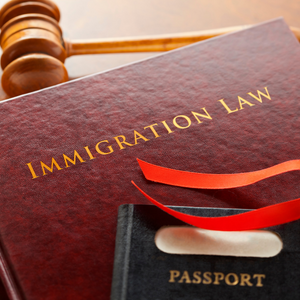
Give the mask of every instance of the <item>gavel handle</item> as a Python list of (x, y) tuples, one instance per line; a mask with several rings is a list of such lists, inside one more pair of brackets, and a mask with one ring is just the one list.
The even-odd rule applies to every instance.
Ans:
[[(149, 36), (127, 38), (111, 38), (95, 40), (81, 40), (65, 41), (65, 45), (67, 52), (67, 56), (70, 56), (84, 54), (94, 54), (117, 53), (144, 52), (169, 51), (192, 43), (204, 40), (224, 34), (250, 27), (250, 25), (243, 26), (239, 26), (217, 29), (176, 34)], [(295, 34), (296, 38), (300, 41), (300, 29), (294, 27), (290, 27), (291, 31)]]

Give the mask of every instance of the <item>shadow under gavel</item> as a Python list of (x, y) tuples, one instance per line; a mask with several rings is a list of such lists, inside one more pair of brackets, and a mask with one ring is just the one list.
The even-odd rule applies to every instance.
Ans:
[[(68, 41), (63, 39), (62, 35), (62, 31), (58, 23), (60, 18), (60, 13), (58, 7), (51, 0), (12, 0), (3, 6), (0, 12), (0, 25), (1, 29), (0, 42), (3, 52), (1, 59), (1, 66), (3, 70), (2, 81), (2, 86), (5, 92), (10, 96), (15, 96), (30, 92), (64, 82), (68, 80), (68, 74), (64, 64), (66, 58), (74, 55), (87, 54), (144, 52), (165, 51), (174, 49), (199, 41), (245, 28), (250, 26), (243, 26), (231, 27), (213, 30), (165, 35), (128, 38), (113, 38), (93, 40), (80, 40)], [(290, 27), (293, 32), (299, 41), (300, 39), (300, 29)]]

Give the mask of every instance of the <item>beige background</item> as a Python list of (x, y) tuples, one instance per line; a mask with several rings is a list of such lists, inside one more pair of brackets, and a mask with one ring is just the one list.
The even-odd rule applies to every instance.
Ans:
[[(75, 39), (134, 36), (192, 31), (247, 24), (253, 24), (273, 18), (283, 16), (289, 25), (300, 27), (300, 1), (293, 0), (169, 0), (87, 0), (59, 0), (55, 2), (59, 6), (61, 13), (61, 19), (60, 24), (63, 30), (65, 38)], [(84, 55), (68, 58), (65, 64), (71, 79), (106, 70), (156, 54), (157, 53), (138, 53), (136, 54), (120, 54)], [(0, 89), (0, 99), (7, 98), (2, 89)], [(0, 7), (7, 1), (0, 0)]]

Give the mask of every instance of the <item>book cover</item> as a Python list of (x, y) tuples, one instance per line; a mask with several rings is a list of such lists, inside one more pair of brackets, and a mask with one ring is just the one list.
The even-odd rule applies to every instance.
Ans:
[(230, 173), (256, 171), (289, 160), (299, 158), (300, 124), (298, 113), (300, 106), (299, 96), (300, 52), (298, 41), (281, 18), (245, 30), (202, 42), (133, 64), (2, 102), (0, 106), (1, 133), (0, 138), (0, 184), (1, 188), (0, 207), (1, 273), (12, 299), (110, 299), (118, 205), (126, 203), (143, 204), (149, 203), (131, 183), (131, 179), (152, 196), (167, 205), (237, 208), (256, 208), (293, 199), (299, 197), (299, 172), (295, 171), (262, 181), (252, 186), (217, 191), (179, 188), (148, 182), (143, 176), (135, 158), (166, 167), (205, 173)]
[[(226, 299), (230, 300), (251, 299), (293, 300), (299, 298), (299, 287), (297, 283), (300, 278), (300, 245), (298, 237), (300, 228), (300, 220), (286, 224), (268, 228), (282, 238), (283, 247), (279, 254), (272, 257), (246, 257), (211, 255), (172, 254), (161, 251), (155, 244), (156, 235), (159, 229), (166, 227), (188, 227), (185, 223), (171, 216), (154, 206), (129, 204), (120, 206), (119, 211), (111, 300), (146, 300), (154, 299), (159, 300), (167, 299), (190, 300), (202, 299), (211, 300)], [(178, 211), (193, 215), (209, 217), (226, 216), (246, 211), (239, 209), (203, 208), (187, 207), (171, 207)], [(243, 243), (247, 243), (247, 238), (252, 241), (245, 231), (246, 238), (242, 239), (240, 243), (236, 243), (237, 247), (243, 247)], [(211, 237), (215, 243), (220, 243), (221, 239)], [(208, 237), (204, 234), (201, 239), (204, 244)], [(194, 234), (193, 238), (200, 238), (201, 233)], [(182, 240), (183, 236), (177, 235), (178, 239)]]

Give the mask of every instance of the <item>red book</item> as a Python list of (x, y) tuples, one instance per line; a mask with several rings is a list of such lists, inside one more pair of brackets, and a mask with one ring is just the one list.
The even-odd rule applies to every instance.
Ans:
[(1, 169), (0, 228), (2, 264), (1, 275), (12, 299), (110, 299), (118, 205), (125, 203), (149, 204), (132, 184), (131, 179), (153, 197), (165, 204), (174, 205), (237, 208), (256, 208), (297, 198), (300, 194), (299, 172), (295, 171), (267, 179), (250, 186), (224, 190), (187, 189), (149, 182), (143, 177), (136, 158), (158, 165), (175, 169), (205, 173), (231, 173), (255, 171), (292, 159), (299, 159), (300, 97), (300, 49), (296, 39), (281, 18), (249, 29), (215, 38), (136, 63), (0, 103), (1, 133), (0, 137)]

